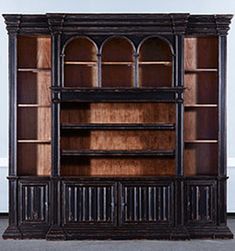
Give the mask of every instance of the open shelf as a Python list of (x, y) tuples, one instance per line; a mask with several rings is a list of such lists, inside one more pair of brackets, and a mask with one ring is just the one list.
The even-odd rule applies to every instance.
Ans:
[(218, 108), (216, 107), (189, 107), (185, 109), (184, 120), (184, 135), (185, 141), (190, 140), (205, 139), (203, 140), (218, 139)]
[(148, 156), (155, 157), (174, 157), (175, 155), (175, 151), (173, 150), (166, 151), (142, 150), (133, 150), (129, 151), (123, 150), (112, 150), (114, 151), (108, 150), (62, 150), (61, 156), (64, 157), (88, 156), (95, 157), (103, 157), (101, 156), (110, 157), (150, 157)]
[(125, 176), (129, 177), (134, 176), (175, 176), (175, 159), (167, 157), (149, 157), (139, 158), (126, 156), (125, 158), (119, 157), (113, 157), (105, 158), (98, 156), (100, 157), (86, 157), (66, 158), (62, 158), (61, 167), (61, 175), (66, 176), (88, 176), (86, 177), (103, 176), (101, 177), (110, 176), (114, 177), (117, 176)]
[(162, 131), (156, 130), (127, 130), (103, 130), (92, 130), (80, 131), (76, 130), (70, 131), (66, 130), (61, 133), (61, 148), (65, 150), (71, 150), (75, 149), (80, 150), (131, 150), (166, 150), (170, 149), (175, 148), (175, 132), (171, 130)]
[(17, 120), (17, 131), (18, 139), (26, 139), (24, 140), (32, 139), (39, 140), (46, 139), (50, 139), (51, 137), (51, 108), (49, 107), (20, 107), (16, 110), (18, 110), (17, 115), (18, 113)]
[(50, 144), (40, 143), (29, 143), (29, 142), (25, 144), (19, 143), (18, 142), (17, 161), (17, 173), (18, 175), (31, 176), (50, 176), (51, 174), (51, 146)]
[(217, 175), (218, 173), (218, 145), (215, 141), (215, 143), (207, 143), (185, 144), (184, 157), (184, 172), (186, 176), (205, 175)]
[(88, 123), (132, 123), (130, 124), (137, 123), (145, 124), (154, 123), (176, 123), (176, 111), (175, 104), (171, 103), (61, 103), (61, 123), (64, 124), (71, 123), (69, 124)]
[(19, 104), (27, 104), (50, 105), (51, 103), (50, 87), (51, 85), (51, 73), (46, 71), (40, 71), (38, 72), (18, 72), (17, 77), (17, 84), (18, 82), (17, 89), (17, 100)]

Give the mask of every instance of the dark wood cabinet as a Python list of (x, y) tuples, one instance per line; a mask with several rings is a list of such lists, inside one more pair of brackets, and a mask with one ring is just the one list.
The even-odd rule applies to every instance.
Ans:
[(154, 14), (48, 14), (43, 15), (4, 15), (9, 37), (10, 134), (9, 161), (9, 225), (2, 238), (45, 238), (49, 240), (66, 239), (178, 239), (203, 238), (234, 238), (226, 223), (226, 38), (232, 15)]

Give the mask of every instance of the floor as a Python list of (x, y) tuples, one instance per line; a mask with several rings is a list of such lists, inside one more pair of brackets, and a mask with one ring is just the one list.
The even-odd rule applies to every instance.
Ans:
[[(120, 241), (56, 241), (34, 240), (3, 240), (1, 237), (0, 242), (0, 251), (7, 251), (11, 250), (18, 251), (42, 251), (61, 251), (59, 250), (68, 251), (72, 250), (83, 251), (126, 251), (155, 251), (159, 250), (164, 251), (178, 251), (176, 250), (185, 251), (200, 251), (204, 250), (209, 251), (211, 250), (216, 251), (231, 251), (235, 250), (235, 239), (231, 240), (202, 240), (180, 241), (154, 241), (142, 240)], [(0, 234), (1, 236), (7, 225), (7, 217), (0, 219)], [(228, 224), (231, 230), (235, 233), (235, 218), (228, 219)]]

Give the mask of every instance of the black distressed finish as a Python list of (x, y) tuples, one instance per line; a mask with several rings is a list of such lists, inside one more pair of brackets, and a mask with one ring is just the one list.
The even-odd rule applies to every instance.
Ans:
[[(4, 15), (9, 35), (10, 136), (9, 159), (9, 184), (10, 188), (9, 219), (9, 226), (4, 233), (3, 238), (19, 239), (24, 238), (45, 238), (49, 240), (82, 239), (174, 239), (207, 238), (234, 238), (226, 224), (226, 76), (226, 37), (232, 15), (191, 15), (186, 13), (158, 14), (76, 14), (50, 13), (43, 15), (24, 15), (14, 14)], [(125, 36), (133, 42), (135, 49), (147, 36), (158, 36), (168, 41), (174, 53), (173, 57), (173, 86), (168, 88), (118, 89), (84, 89), (64, 88), (63, 83), (63, 49), (65, 45), (73, 36), (88, 36), (100, 48), (104, 40), (110, 36)], [(175, 103), (177, 119), (175, 124), (126, 125), (118, 124), (103, 125), (103, 129), (112, 130), (124, 129), (129, 130), (176, 130), (176, 151), (132, 151), (113, 151), (108, 153), (104, 151), (96, 151), (76, 152), (60, 150), (60, 134), (69, 130), (80, 130), (101, 129), (99, 125), (60, 125), (60, 105), (64, 102), (168, 102)], [(183, 72), (183, 40), (185, 35), (196, 36), (212, 35), (219, 37), (219, 124), (218, 153), (219, 157), (218, 176), (200, 176), (184, 177), (183, 152), (184, 148), (183, 137), (183, 122), (184, 112), (183, 105), (184, 79)], [(30, 35), (50, 34), (52, 39), (52, 82), (51, 87), (52, 109), (52, 166), (51, 177), (27, 176), (19, 176), (16, 169), (17, 153), (16, 105), (17, 95), (17, 58), (16, 43), (17, 35)], [(60, 158), (88, 155), (95, 156), (108, 156), (115, 156), (168, 156), (176, 158), (176, 169), (175, 176), (160, 177), (61, 177), (60, 172)]]

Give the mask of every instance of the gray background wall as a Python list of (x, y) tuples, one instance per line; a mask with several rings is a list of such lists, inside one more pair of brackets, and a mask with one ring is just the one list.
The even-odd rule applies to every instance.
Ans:
[[(102, 0), (82, 0), (42, 0), (38, 1), (26, 0), (0, 0), (0, 13), (39, 13), (54, 12), (101, 13), (109, 12), (116, 13), (124, 12), (129, 13), (140, 12), (138, 13), (183, 12), (198, 14), (205, 14), (226, 13), (231, 14), (235, 13), (235, 0), (206, 0), (202, 1), (188, 0), (161, 1), (153, 0)], [(7, 173), (8, 139), (8, 71), (7, 67), (8, 63), (8, 50), (7, 35), (3, 19), (1, 16), (0, 21), (0, 212), (4, 212), (8, 210), (7, 203), (7, 183), (5, 178)], [(235, 65), (235, 19), (234, 19), (229, 33), (228, 42), (228, 103), (227, 101), (228, 109), (228, 173), (230, 177), (228, 189), (228, 211), (235, 211), (235, 197), (231, 195), (235, 193), (235, 113), (235, 70), (233, 69)]]

